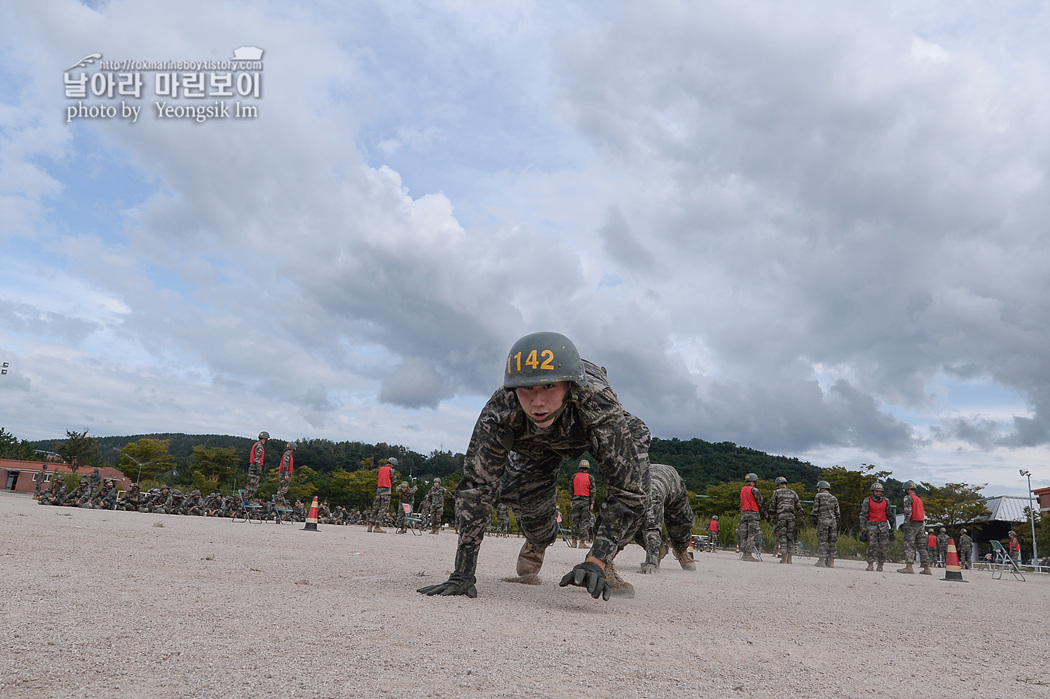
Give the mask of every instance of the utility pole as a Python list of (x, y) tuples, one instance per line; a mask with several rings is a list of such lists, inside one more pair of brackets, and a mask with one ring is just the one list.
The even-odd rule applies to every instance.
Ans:
[(1032, 535), (1033, 565), (1038, 566), (1039, 562), (1038, 552), (1036, 540), (1035, 517), (1035, 513), (1033, 505), (1031, 483), (1031, 474), (1029, 470), (1020, 469), (1020, 475), (1028, 478), (1028, 490), (1029, 504), (1030, 520)]

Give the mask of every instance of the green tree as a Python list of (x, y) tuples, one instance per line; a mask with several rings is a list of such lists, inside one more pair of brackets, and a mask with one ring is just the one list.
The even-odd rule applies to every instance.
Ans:
[(56, 451), (59, 455), (70, 467), (74, 475), (82, 467), (101, 465), (101, 456), (98, 444), (94, 438), (87, 435), (88, 429), (81, 432), (66, 430), (67, 439), (56, 444)]
[(829, 482), (831, 493), (838, 499), (840, 508), (840, 531), (851, 536), (859, 533), (859, 516), (864, 498), (870, 495), (873, 484), (889, 475), (889, 471), (876, 471), (876, 466), (871, 464), (862, 464), (861, 469), (855, 472), (837, 465), (823, 470), (823, 479)]
[(193, 475), (195, 487), (204, 492), (210, 492), (217, 489), (232, 488), (238, 473), (238, 451), (233, 447), (209, 447), (202, 445), (193, 447), (190, 457), (190, 465)]
[(27, 460), (42, 460), (33, 458), (35, 457), (33, 446), (26, 440), (19, 441), (13, 434), (0, 427), (0, 458)]
[(155, 480), (162, 474), (174, 468), (174, 458), (168, 453), (169, 441), (145, 438), (125, 445), (121, 450), (119, 468), (128, 476), (135, 475), (135, 481), (140, 482), (144, 479)]
[(981, 493), (984, 486), (973, 486), (961, 483), (948, 483), (941, 487), (936, 487), (923, 481), (922, 485), (930, 492), (923, 498), (924, 509), (927, 521), (951, 528), (977, 520), (990, 514), (985, 504), (986, 499)]

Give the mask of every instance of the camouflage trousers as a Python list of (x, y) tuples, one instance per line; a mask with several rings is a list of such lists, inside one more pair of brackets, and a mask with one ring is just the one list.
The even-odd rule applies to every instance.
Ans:
[(389, 507), (391, 496), (391, 488), (381, 487), (377, 489), (377, 493), (373, 503), (371, 517), (371, 522), (376, 525), (381, 526), (385, 521), (389, 513)]
[(503, 534), (509, 536), (510, 532), (510, 524), (509, 515), (502, 518), (497, 518), (497, 525), (496, 534)]
[(957, 552), (959, 557), (961, 567), (969, 569), (972, 555), (972, 545), (960, 545)]
[(537, 461), (511, 457), (508, 461), (503, 473), (499, 489), (499, 500), (513, 508), (516, 517), (518, 530), (535, 546), (546, 548), (557, 540), (559, 529), (557, 506), (556, 478), (562, 460), (558, 457)]
[(837, 551), (838, 530), (836, 521), (826, 522), (818, 523), (816, 527), (817, 545), (817, 550), (816, 554), (819, 561), (834, 558)]
[(571, 525), (571, 535), (573, 539), (588, 539), (587, 535), (590, 522), (590, 498), (577, 497), (572, 499), (570, 515)]
[(291, 476), (287, 474), (279, 474), (279, 485), (276, 496), (278, 500), (283, 500), (288, 490), (290, 484)]
[(738, 537), (740, 544), (741, 551), (744, 553), (755, 553), (757, 550), (757, 542), (760, 532), (760, 518), (758, 512), (748, 511), (744, 511), (741, 515), (738, 530)]
[(695, 521), (695, 517), (687, 497), (684, 493), (681, 497), (673, 498), (667, 503), (659, 499), (651, 499), (647, 505), (643, 527), (636, 537), (635, 542), (642, 546), (646, 552), (645, 563), (659, 566), (660, 552), (663, 542), (662, 530), (665, 526), (673, 550), (681, 552), (687, 550), (691, 539), (691, 531)]
[(868, 539), (866, 553), (866, 563), (883, 563), (888, 560), (890, 526), (888, 522), (872, 522), (870, 521), (866, 523), (866, 528)]
[(930, 555), (926, 545), (927, 535), (924, 528), (925, 521), (905, 521), (901, 528), (904, 540), (905, 558), (904, 562), (907, 564), (915, 562), (918, 553), (921, 563), (925, 567), (930, 565)]
[(796, 518), (794, 514), (787, 513), (777, 515), (775, 527), (776, 531), (776, 543), (782, 556), (786, 554), (793, 554), (796, 538)]
[(254, 498), (259, 486), (261, 474), (261, 465), (250, 464), (249, 466), (245, 492), (245, 498), (248, 499)]

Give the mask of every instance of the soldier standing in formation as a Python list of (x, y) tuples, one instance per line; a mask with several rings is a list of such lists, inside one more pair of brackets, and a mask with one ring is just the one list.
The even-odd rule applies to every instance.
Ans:
[(764, 511), (762, 495), (755, 485), (758, 479), (757, 475), (753, 473), (748, 473), (745, 478), (745, 486), (740, 490), (741, 514), (738, 530), (738, 541), (743, 554), (742, 560), (754, 562), (759, 562), (758, 558), (754, 555), (757, 550), (757, 542), (760, 535), (760, 528), (759, 524)]
[(972, 549), (972, 538), (968, 536), (967, 529), (964, 528), (960, 530), (960, 536), (958, 544), (958, 552), (962, 568), (968, 569), (971, 567)]
[(35, 482), (33, 498), (35, 499), (39, 499), (47, 473), (47, 465), (43, 464), (40, 471), (38, 473), (35, 478)]
[(941, 567), (945, 567), (947, 559), (948, 547), (950, 537), (948, 536), (946, 528), (941, 527), (937, 538), (937, 553), (938, 565)]
[(495, 391), (478, 418), (464, 461), (464, 476), (456, 490), (456, 513), (460, 529), (454, 572), (446, 582), (418, 589), (421, 594), (477, 596), (475, 572), (480, 545), (491, 518), (497, 497), (515, 509), (519, 529), (524, 530), (526, 541), (519, 553), (516, 569), (520, 577), (539, 573), (546, 549), (558, 538), (557, 503), (557, 476), (562, 459), (574, 459), (589, 451), (596, 460), (609, 493), (601, 509), (592, 546), (584, 560), (561, 579), (559, 586), (584, 586), (592, 597), (607, 599), (615, 592), (633, 593), (633, 588), (616, 574), (612, 559), (634, 536), (643, 521), (648, 483), (649, 428), (622, 408), (601, 367), (581, 359), (577, 349), (566, 336), (546, 331), (525, 336), (514, 344), (507, 357), (503, 386)]
[(776, 532), (776, 541), (780, 549), (780, 564), (791, 564), (795, 545), (797, 517), (804, 514), (800, 498), (797, 493), (787, 487), (787, 479), (783, 477), (776, 477), (775, 482), (776, 489), (771, 497), (769, 505), (769, 515)]
[(253, 446), (250, 453), (247, 481), (244, 495), (244, 499), (247, 501), (253, 500), (258, 489), (263, 467), (265, 451), (265, 445), (270, 436), (267, 431), (261, 431), (258, 440)]
[(866, 570), (882, 572), (884, 564), (889, 555), (889, 542), (895, 538), (893, 531), (895, 523), (889, 519), (893, 516), (888, 502), (883, 496), (883, 486), (875, 482), (871, 487), (871, 495), (862, 502), (860, 516), (860, 525), (867, 542), (866, 559), (868, 564)]
[(279, 485), (276, 495), (276, 500), (280, 502), (284, 502), (294, 470), (294, 454), (296, 447), (295, 443), (288, 442), (278, 469)]
[(431, 489), (426, 497), (430, 515), (430, 533), (435, 535), (439, 534), (445, 505), (445, 498), (450, 492), (442, 486), (439, 478), (435, 478)]
[(662, 531), (665, 524), (674, 555), (683, 569), (693, 571), (696, 567), (688, 552), (695, 515), (689, 504), (686, 485), (674, 468), (663, 464), (650, 464), (649, 500), (643, 527), (635, 541), (644, 547), (646, 556), (641, 568), (642, 573), (655, 573), (659, 567), (663, 537)]
[(510, 525), (509, 508), (505, 503), (499, 502), (496, 507), (497, 525), (496, 535), (501, 537), (508, 538), (510, 534)]
[(385, 464), (379, 468), (377, 479), (377, 493), (373, 504), (371, 516), (367, 531), (375, 533), (386, 533), (381, 527), (389, 513), (389, 506), (395, 467), (399, 464), (395, 457), (390, 457)]
[(817, 482), (817, 493), (814, 497), (811, 512), (811, 516), (816, 528), (817, 541), (816, 566), (834, 568), (834, 560), (838, 535), (838, 522), (840, 515), (840, 508), (837, 498), (830, 493), (830, 484), (824, 480)]
[(905, 495), (903, 504), (904, 514), (904, 520), (901, 526), (901, 530), (904, 537), (905, 553), (905, 567), (897, 570), (898, 573), (915, 574), (913, 569), (915, 558), (918, 553), (922, 567), (920, 574), (931, 575), (929, 554), (926, 545), (924, 505), (916, 493), (917, 484), (910, 480), (904, 484)]
[(572, 479), (571, 486), (571, 508), (570, 512), (571, 526), (571, 548), (578, 548), (581, 540), (585, 541), (587, 537), (591, 514), (594, 506), (596, 489), (594, 477), (589, 472), (589, 460), (581, 460), (579, 464), (579, 470)]
[(719, 533), (719, 524), (718, 515), (713, 515), (708, 526), (708, 550), (711, 552), (715, 552)]

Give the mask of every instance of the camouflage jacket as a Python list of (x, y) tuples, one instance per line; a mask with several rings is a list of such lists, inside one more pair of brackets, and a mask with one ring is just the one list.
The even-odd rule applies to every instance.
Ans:
[(811, 513), (811, 517), (815, 524), (822, 525), (826, 525), (837, 524), (840, 517), (840, 507), (837, 498), (829, 492), (818, 492), (814, 497)]
[(563, 413), (548, 428), (540, 428), (526, 418), (514, 391), (500, 387), (490, 398), (477, 420), (464, 460), (464, 476), (456, 489), (456, 515), (460, 533), (455, 568), (458, 573), (474, 574), (481, 541), (490, 522), (501, 478), (509, 456), (536, 465), (537, 478), (555, 480), (562, 460), (576, 460), (586, 452), (594, 456), (607, 488), (607, 496), (602, 507), (602, 515), (591, 554), (605, 562), (611, 561), (625, 536), (631, 533), (644, 516), (648, 475), (649, 430), (643, 423), (624, 409), (607, 381), (604, 369), (584, 360), (588, 381), (585, 387), (571, 386)]
[(777, 517), (785, 515), (800, 516), (804, 514), (800, 498), (796, 492), (786, 487), (775, 489), (770, 498), (768, 510), (770, 517)]
[(432, 507), (435, 507), (442, 510), (444, 509), (445, 501), (446, 496), (450, 494), (448, 490), (441, 485), (433, 486), (424, 500)]

